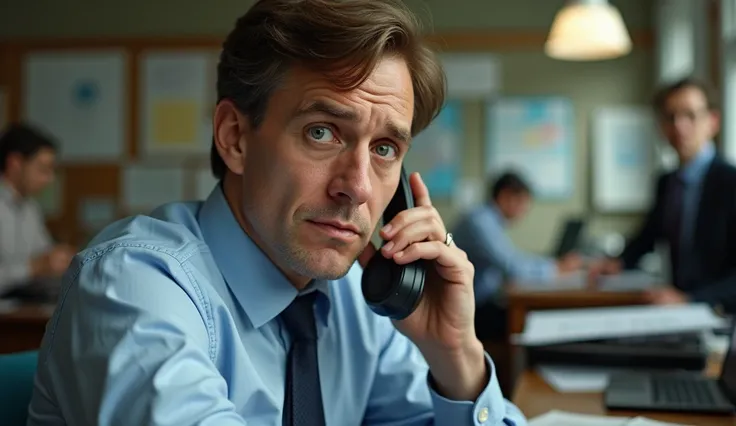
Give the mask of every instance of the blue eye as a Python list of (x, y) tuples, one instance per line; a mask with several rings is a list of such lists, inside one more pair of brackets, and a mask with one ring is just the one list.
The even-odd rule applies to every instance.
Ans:
[(375, 151), (379, 156), (389, 158), (396, 157), (397, 153), (395, 147), (389, 144), (382, 144), (377, 146), (376, 145)]
[(322, 126), (316, 126), (308, 129), (307, 133), (310, 138), (318, 142), (329, 142), (334, 140), (334, 136), (332, 132), (328, 127)]

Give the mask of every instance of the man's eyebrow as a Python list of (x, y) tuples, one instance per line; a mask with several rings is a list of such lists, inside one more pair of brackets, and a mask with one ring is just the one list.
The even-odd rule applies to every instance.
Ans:
[(392, 137), (399, 140), (401, 142), (408, 144), (411, 140), (411, 134), (410, 130), (397, 126), (394, 122), (389, 122), (386, 126)]
[(297, 118), (314, 114), (323, 114), (331, 116), (338, 119), (353, 121), (358, 121), (358, 115), (355, 111), (332, 104), (321, 101), (316, 101), (296, 110), (294, 114), (294, 118)]

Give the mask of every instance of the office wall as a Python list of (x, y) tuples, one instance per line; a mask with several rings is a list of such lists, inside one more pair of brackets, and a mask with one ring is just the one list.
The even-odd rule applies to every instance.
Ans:
[[(522, 247), (537, 251), (549, 249), (558, 223), (569, 213), (589, 213), (589, 142), (586, 134), (588, 113), (596, 106), (617, 103), (645, 103), (652, 91), (653, 63), (651, 51), (639, 49), (625, 58), (597, 63), (569, 63), (550, 60), (541, 53), (541, 42), (555, 14), (565, 0), (407, 0), (409, 4), (429, 27), (439, 32), (477, 30), (508, 34), (509, 46), (496, 53), (501, 61), (503, 94), (560, 95), (571, 97), (577, 112), (577, 133), (575, 156), (575, 194), (569, 201), (537, 203), (528, 218), (512, 231), (512, 237)], [(253, 1), (219, 0), (212, 2), (197, 0), (131, 0), (126, 2), (109, 0), (36, 0), (32, 2), (5, 2), (0, 13), (0, 39), (67, 37), (222, 35), (230, 29), (236, 16), (242, 14)], [(464, 155), (465, 175), (469, 177), (482, 177), (483, 133), (482, 107), (478, 104), (469, 104), (466, 109), (466, 125), (468, 133)], [(652, 0), (619, 0), (613, 2), (621, 11), (632, 33), (650, 29), (652, 20)], [(638, 222), (638, 216), (620, 217), (594, 215), (593, 231), (597, 233), (608, 231), (628, 232)], [(449, 203), (440, 203), (439, 207), (448, 222), (454, 222), (457, 212)]]

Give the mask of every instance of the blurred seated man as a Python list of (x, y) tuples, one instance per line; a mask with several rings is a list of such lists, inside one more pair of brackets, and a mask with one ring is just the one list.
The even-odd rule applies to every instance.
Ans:
[(55, 168), (56, 146), (52, 140), (38, 131), (26, 125), (11, 125), (0, 138), (0, 295), (6, 294), (13, 289), (59, 277), (66, 270), (74, 253), (70, 247), (54, 244), (45, 228), (44, 219), (39, 207), (32, 197), (41, 191), (54, 180)]
[(706, 302), (714, 306), (721, 306), (732, 312), (736, 311), (736, 169), (718, 157), (712, 140), (719, 128), (720, 120), (714, 95), (708, 85), (693, 79), (685, 79), (662, 89), (655, 97), (654, 106), (663, 134), (679, 158), (679, 169), (661, 175), (657, 182), (653, 206), (644, 219), (643, 225), (618, 258), (605, 260), (590, 268), (591, 275), (614, 274), (624, 269), (636, 268), (642, 256), (653, 250), (656, 242), (664, 242), (669, 246), (672, 286), (648, 292), (651, 302), (658, 304), (676, 304), (689, 302)]
[(476, 305), (476, 332), (481, 340), (495, 340), (504, 338), (506, 329), (506, 313), (499, 298), (503, 282), (519, 280), (551, 281), (560, 276), (581, 268), (582, 260), (577, 254), (571, 253), (559, 259), (525, 253), (517, 249), (506, 234), (506, 227), (524, 216), (530, 207), (532, 200), (532, 191), (526, 182), (516, 173), (506, 172), (499, 177), (493, 185), (488, 203), (471, 211), (459, 221), (454, 233), (455, 243), (466, 252), (476, 271), (474, 282)]

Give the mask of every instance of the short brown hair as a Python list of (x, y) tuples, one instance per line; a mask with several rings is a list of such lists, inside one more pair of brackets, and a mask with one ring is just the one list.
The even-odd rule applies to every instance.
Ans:
[[(347, 91), (356, 88), (367, 78), (382, 57), (389, 54), (398, 54), (406, 60), (412, 77), (415, 107), (411, 132), (415, 135), (428, 126), (439, 112), (444, 102), (446, 87), (445, 76), (440, 64), (432, 52), (423, 42), (418, 21), (400, 0), (259, 0), (240, 18), (224, 42), (217, 71), (217, 100), (229, 99), (248, 117), (254, 127), (258, 127), (263, 120), (271, 94), (290, 67), (297, 65), (328, 75), (338, 89)], [(213, 144), (211, 152), (211, 164), (214, 175), (220, 179), (225, 175), (226, 167)]]
[(666, 102), (674, 93), (687, 88), (694, 88), (702, 92), (706, 99), (708, 109), (712, 111), (718, 109), (718, 100), (716, 92), (712, 86), (706, 82), (693, 77), (687, 77), (667, 85), (659, 89), (656, 93), (653, 99), (653, 108), (657, 114), (661, 114), (665, 107)]

